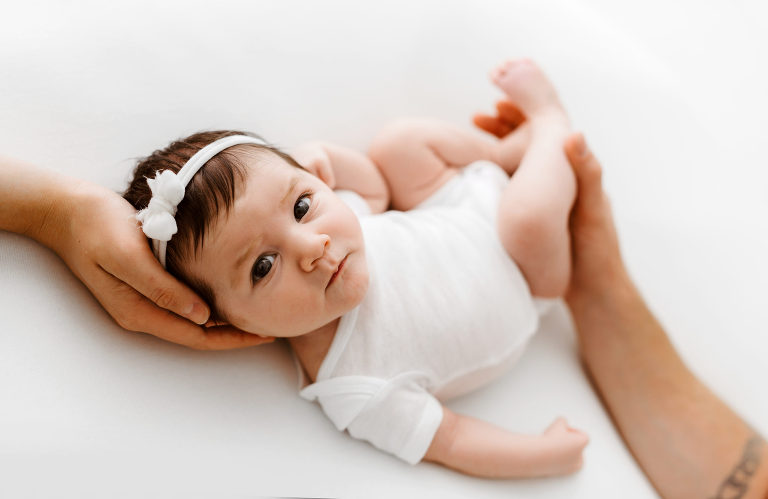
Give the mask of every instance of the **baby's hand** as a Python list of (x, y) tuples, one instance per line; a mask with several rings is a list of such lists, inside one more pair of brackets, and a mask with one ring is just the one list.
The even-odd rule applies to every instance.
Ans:
[(544, 431), (541, 437), (544, 441), (545, 460), (551, 467), (548, 474), (556, 475), (573, 473), (581, 468), (583, 463), (582, 451), (589, 442), (589, 438), (584, 432), (570, 427), (564, 418), (558, 418)]
[(302, 144), (293, 151), (291, 155), (296, 161), (308, 171), (325, 182), (333, 190), (335, 186), (335, 179), (330, 158), (322, 143), (317, 141), (313, 141)]

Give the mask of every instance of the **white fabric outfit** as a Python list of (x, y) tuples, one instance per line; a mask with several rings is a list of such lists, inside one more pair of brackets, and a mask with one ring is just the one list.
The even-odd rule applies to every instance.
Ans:
[[(459, 395), (487, 383), (518, 358), (538, 325), (537, 307), (520, 272), (501, 245), (496, 228), (497, 209), (501, 193), (509, 178), (500, 167), (485, 160), (470, 164), (414, 210), (360, 217), (370, 275), (369, 289), (360, 305), (342, 317), (332, 343), (318, 373), (316, 382), (300, 391), (301, 397), (318, 401), (335, 426), (415, 465), (426, 452), (443, 418), (439, 400)], [(348, 191), (341, 196), (356, 210), (366, 206), (362, 199)]]

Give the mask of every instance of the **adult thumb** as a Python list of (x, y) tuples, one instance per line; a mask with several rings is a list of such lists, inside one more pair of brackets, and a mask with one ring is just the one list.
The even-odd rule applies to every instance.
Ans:
[(603, 191), (602, 186), (602, 167), (586, 143), (583, 134), (576, 132), (567, 137), (564, 148), (565, 153), (577, 179), (579, 203), (588, 207), (588, 206), (602, 202)]

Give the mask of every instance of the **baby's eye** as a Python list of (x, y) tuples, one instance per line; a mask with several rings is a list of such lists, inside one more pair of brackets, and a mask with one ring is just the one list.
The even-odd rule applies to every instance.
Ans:
[(294, 206), (294, 216), (297, 221), (300, 221), (306, 214), (309, 210), (311, 205), (311, 199), (309, 194), (304, 194), (298, 198)]
[(262, 257), (257, 260), (252, 269), (252, 283), (255, 284), (269, 273), (271, 269), (275, 259), (275, 255), (268, 255)]

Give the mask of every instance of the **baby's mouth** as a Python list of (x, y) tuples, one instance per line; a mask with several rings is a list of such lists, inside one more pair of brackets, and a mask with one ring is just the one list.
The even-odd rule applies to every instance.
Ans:
[(344, 267), (348, 256), (347, 254), (342, 260), (339, 265), (336, 271), (332, 275), (326, 287), (326, 289), (331, 286)]

